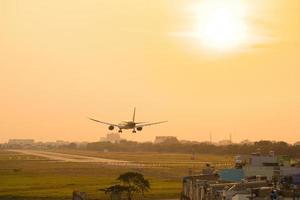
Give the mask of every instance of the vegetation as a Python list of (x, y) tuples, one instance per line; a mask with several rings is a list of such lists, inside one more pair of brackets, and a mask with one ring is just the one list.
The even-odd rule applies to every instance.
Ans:
[(182, 177), (187, 175), (190, 168), (194, 171), (199, 171), (208, 161), (218, 168), (222, 168), (227, 167), (226, 163), (232, 164), (233, 159), (232, 155), (241, 154), (248, 154), (257, 151), (259, 148), (262, 153), (267, 153), (272, 149), (275, 153), (285, 154), (300, 158), (300, 146), (293, 146), (283, 142), (260, 141), (253, 144), (218, 146), (206, 143), (192, 143), (182, 144), (177, 142), (173, 143), (158, 144), (123, 141), (119, 144), (105, 143), (89, 143), (86, 149), (79, 149), (74, 146), (70, 146), (59, 149), (49, 149), (52, 151), (81, 155), (91, 156), (121, 160), (127, 160), (139, 164), (146, 164), (148, 165), (118, 166), (108, 165), (97, 163), (74, 163), (50, 161), (44, 158), (36, 156), (25, 155), (10, 151), (0, 150), (0, 200), (3, 199), (7, 200), (11, 199), (34, 200), (40, 199), (55, 200), (71, 199), (72, 192), (75, 190), (86, 192), (89, 200), (104, 199), (108, 199), (104, 192), (99, 191), (99, 188), (106, 188), (108, 193), (114, 190), (124, 190), (129, 188), (122, 181), (114, 178), (129, 171), (142, 174), (151, 182), (151, 190), (145, 194), (145, 199), (155, 199), (153, 198), (167, 199), (178, 198), (181, 191), (182, 183)]
[(107, 194), (109, 194), (112, 200), (114, 196), (118, 196), (119, 198), (117, 199), (122, 199), (119, 197), (122, 197), (124, 193), (125, 194), (128, 200), (132, 200), (136, 193), (136, 195), (141, 194), (143, 197), (145, 192), (149, 191), (150, 187), (150, 183), (149, 180), (145, 179), (143, 175), (139, 173), (135, 172), (127, 172), (125, 173), (120, 175), (118, 179), (121, 182), (118, 184), (116, 184), (104, 189), (100, 189), (103, 191)]
[(154, 144), (149, 142), (145, 143), (141, 143), (132, 141), (126, 141), (124, 140), (119, 143), (115, 144), (107, 142), (100, 142), (90, 143), (87, 145), (87, 149), (90, 150), (105, 151), (103, 150), (112, 151), (120, 152), (118, 151), (127, 152), (161, 152), (184, 153), (202, 153), (209, 154), (226, 155), (247, 154), (253, 153), (259, 149), (263, 153), (269, 153), (269, 151), (274, 151), (281, 154), (289, 155), (296, 158), (300, 158), (300, 145), (290, 145), (285, 142), (261, 141), (255, 142), (252, 144), (234, 144), (219, 146), (209, 143), (178, 143), (180, 142)]
[[(187, 175), (189, 166), (193, 166), (195, 170), (200, 170), (202, 165), (195, 164), (183, 165), (172, 165), (171, 167), (161, 166), (148, 167), (128, 166), (119, 166), (107, 165), (99, 163), (82, 163), (60, 162), (51, 161), (34, 156), (25, 155), (14, 152), (0, 150), (0, 200), (35, 200), (39, 199), (50, 200), (58, 200), (70, 199), (74, 190), (86, 192), (89, 200), (108, 199), (104, 192), (99, 191), (99, 188), (106, 188), (121, 182), (114, 178), (129, 171), (143, 174), (151, 184), (151, 190), (145, 194), (145, 199), (174, 199), (178, 198), (182, 188), (182, 177)], [(124, 160), (130, 159), (138, 161), (139, 159), (143, 161), (143, 154), (145, 156), (144, 161), (151, 161), (151, 157), (156, 159), (156, 162), (173, 161), (184, 162), (190, 160), (191, 154), (171, 154), (147, 153), (116, 153), (108, 153), (89, 151), (81, 151), (87, 154), (102, 156), (102, 155), (111, 156)], [(199, 160), (211, 160), (218, 162), (225, 160), (226, 158), (219, 156), (208, 155), (202, 154)], [(69, 150), (72, 154), (78, 150)], [(65, 149), (63, 153), (69, 153)]]

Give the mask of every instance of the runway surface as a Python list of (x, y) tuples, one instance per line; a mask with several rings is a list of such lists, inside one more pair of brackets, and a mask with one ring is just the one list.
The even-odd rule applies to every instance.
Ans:
[[(158, 168), (167, 167), (182, 166), (184, 165), (189, 166), (197, 164), (198, 165), (204, 165), (211, 162), (206, 162), (200, 161), (196, 162), (186, 161), (185, 162), (181, 161), (171, 161), (173, 162), (167, 161), (151, 162), (135, 161), (131, 161), (111, 159), (104, 158), (91, 156), (87, 156), (75, 154), (65, 153), (52, 152), (40, 150), (22, 149), (12, 149), (8, 151), (10, 151), (20, 153), (20, 154), (31, 155), (39, 157), (44, 158), (51, 162), (62, 162), (85, 163), (96, 163), (117, 166), (131, 167), (144, 168)], [(231, 162), (229, 165), (225, 163), (214, 163), (214, 166), (231, 166)]]
[(83, 156), (79, 155), (75, 155), (60, 153), (43, 151), (22, 149), (18, 150), (9, 150), (11, 151), (28, 155), (32, 155), (41, 157), (46, 158), (53, 161), (70, 162), (87, 162), (102, 163), (120, 165), (125, 164), (129, 164), (130, 162), (128, 161), (118, 160), (101, 158), (97, 157)]

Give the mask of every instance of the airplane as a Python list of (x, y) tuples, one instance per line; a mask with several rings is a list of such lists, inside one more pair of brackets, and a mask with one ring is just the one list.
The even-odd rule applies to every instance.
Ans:
[(115, 127), (119, 129), (118, 133), (122, 133), (122, 130), (125, 129), (132, 129), (132, 133), (136, 133), (136, 129), (138, 131), (142, 131), (143, 127), (146, 126), (154, 125), (164, 123), (168, 121), (151, 122), (153, 123), (143, 122), (135, 122), (135, 118), (136, 108), (134, 108), (133, 116), (132, 121), (122, 121), (121, 123), (117, 124), (110, 123), (102, 121), (97, 120), (92, 118), (89, 118), (90, 120), (107, 125), (109, 130), (114, 130)]

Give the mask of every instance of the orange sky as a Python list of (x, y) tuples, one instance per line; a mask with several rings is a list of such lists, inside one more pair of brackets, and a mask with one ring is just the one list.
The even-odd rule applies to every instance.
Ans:
[(69, 0), (0, 0), (0, 81), (1, 97), (0, 110), (0, 142), (6, 141), (10, 138), (31, 138), (44, 141), (60, 139), (75, 141), (95, 141), (108, 132), (108, 128), (85, 119), (89, 116), (105, 121), (114, 122), (131, 119), (133, 107), (137, 106), (137, 120), (144, 121), (169, 120), (167, 124), (144, 128), (143, 133), (124, 132), (124, 138), (147, 141), (153, 140), (156, 135), (176, 135), (179, 139), (208, 140), (210, 131), (214, 140), (228, 139), (228, 134), (232, 133), (234, 142), (244, 139), (257, 140), (263, 139), (284, 140), (292, 143), (300, 139), (300, 0), (240, 0), (249, 9), (245, 20), (251, 32), (251, 39), (235, 50), (219, 52), (204, 46), (199, 39), (188, 35), (197, 25), (200, 30), (198, 6), (205, 0), (153, 0), (104, 0), (75, 1)]

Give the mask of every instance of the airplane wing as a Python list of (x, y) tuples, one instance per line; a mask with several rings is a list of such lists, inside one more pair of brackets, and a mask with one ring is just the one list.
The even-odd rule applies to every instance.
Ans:
[(141, 124), (137, 125), (137, 127), (141, 127), (154, 125), (164, 123), (168, 121), (161, 121), (159, 122), (155, 122), (151, 123)]
[(114, 127), (119, 127), (119, 125), (110, 123), (97, 120), (92, 118), (87, 118), (93, 121), (107, 125), (116, 126)]

